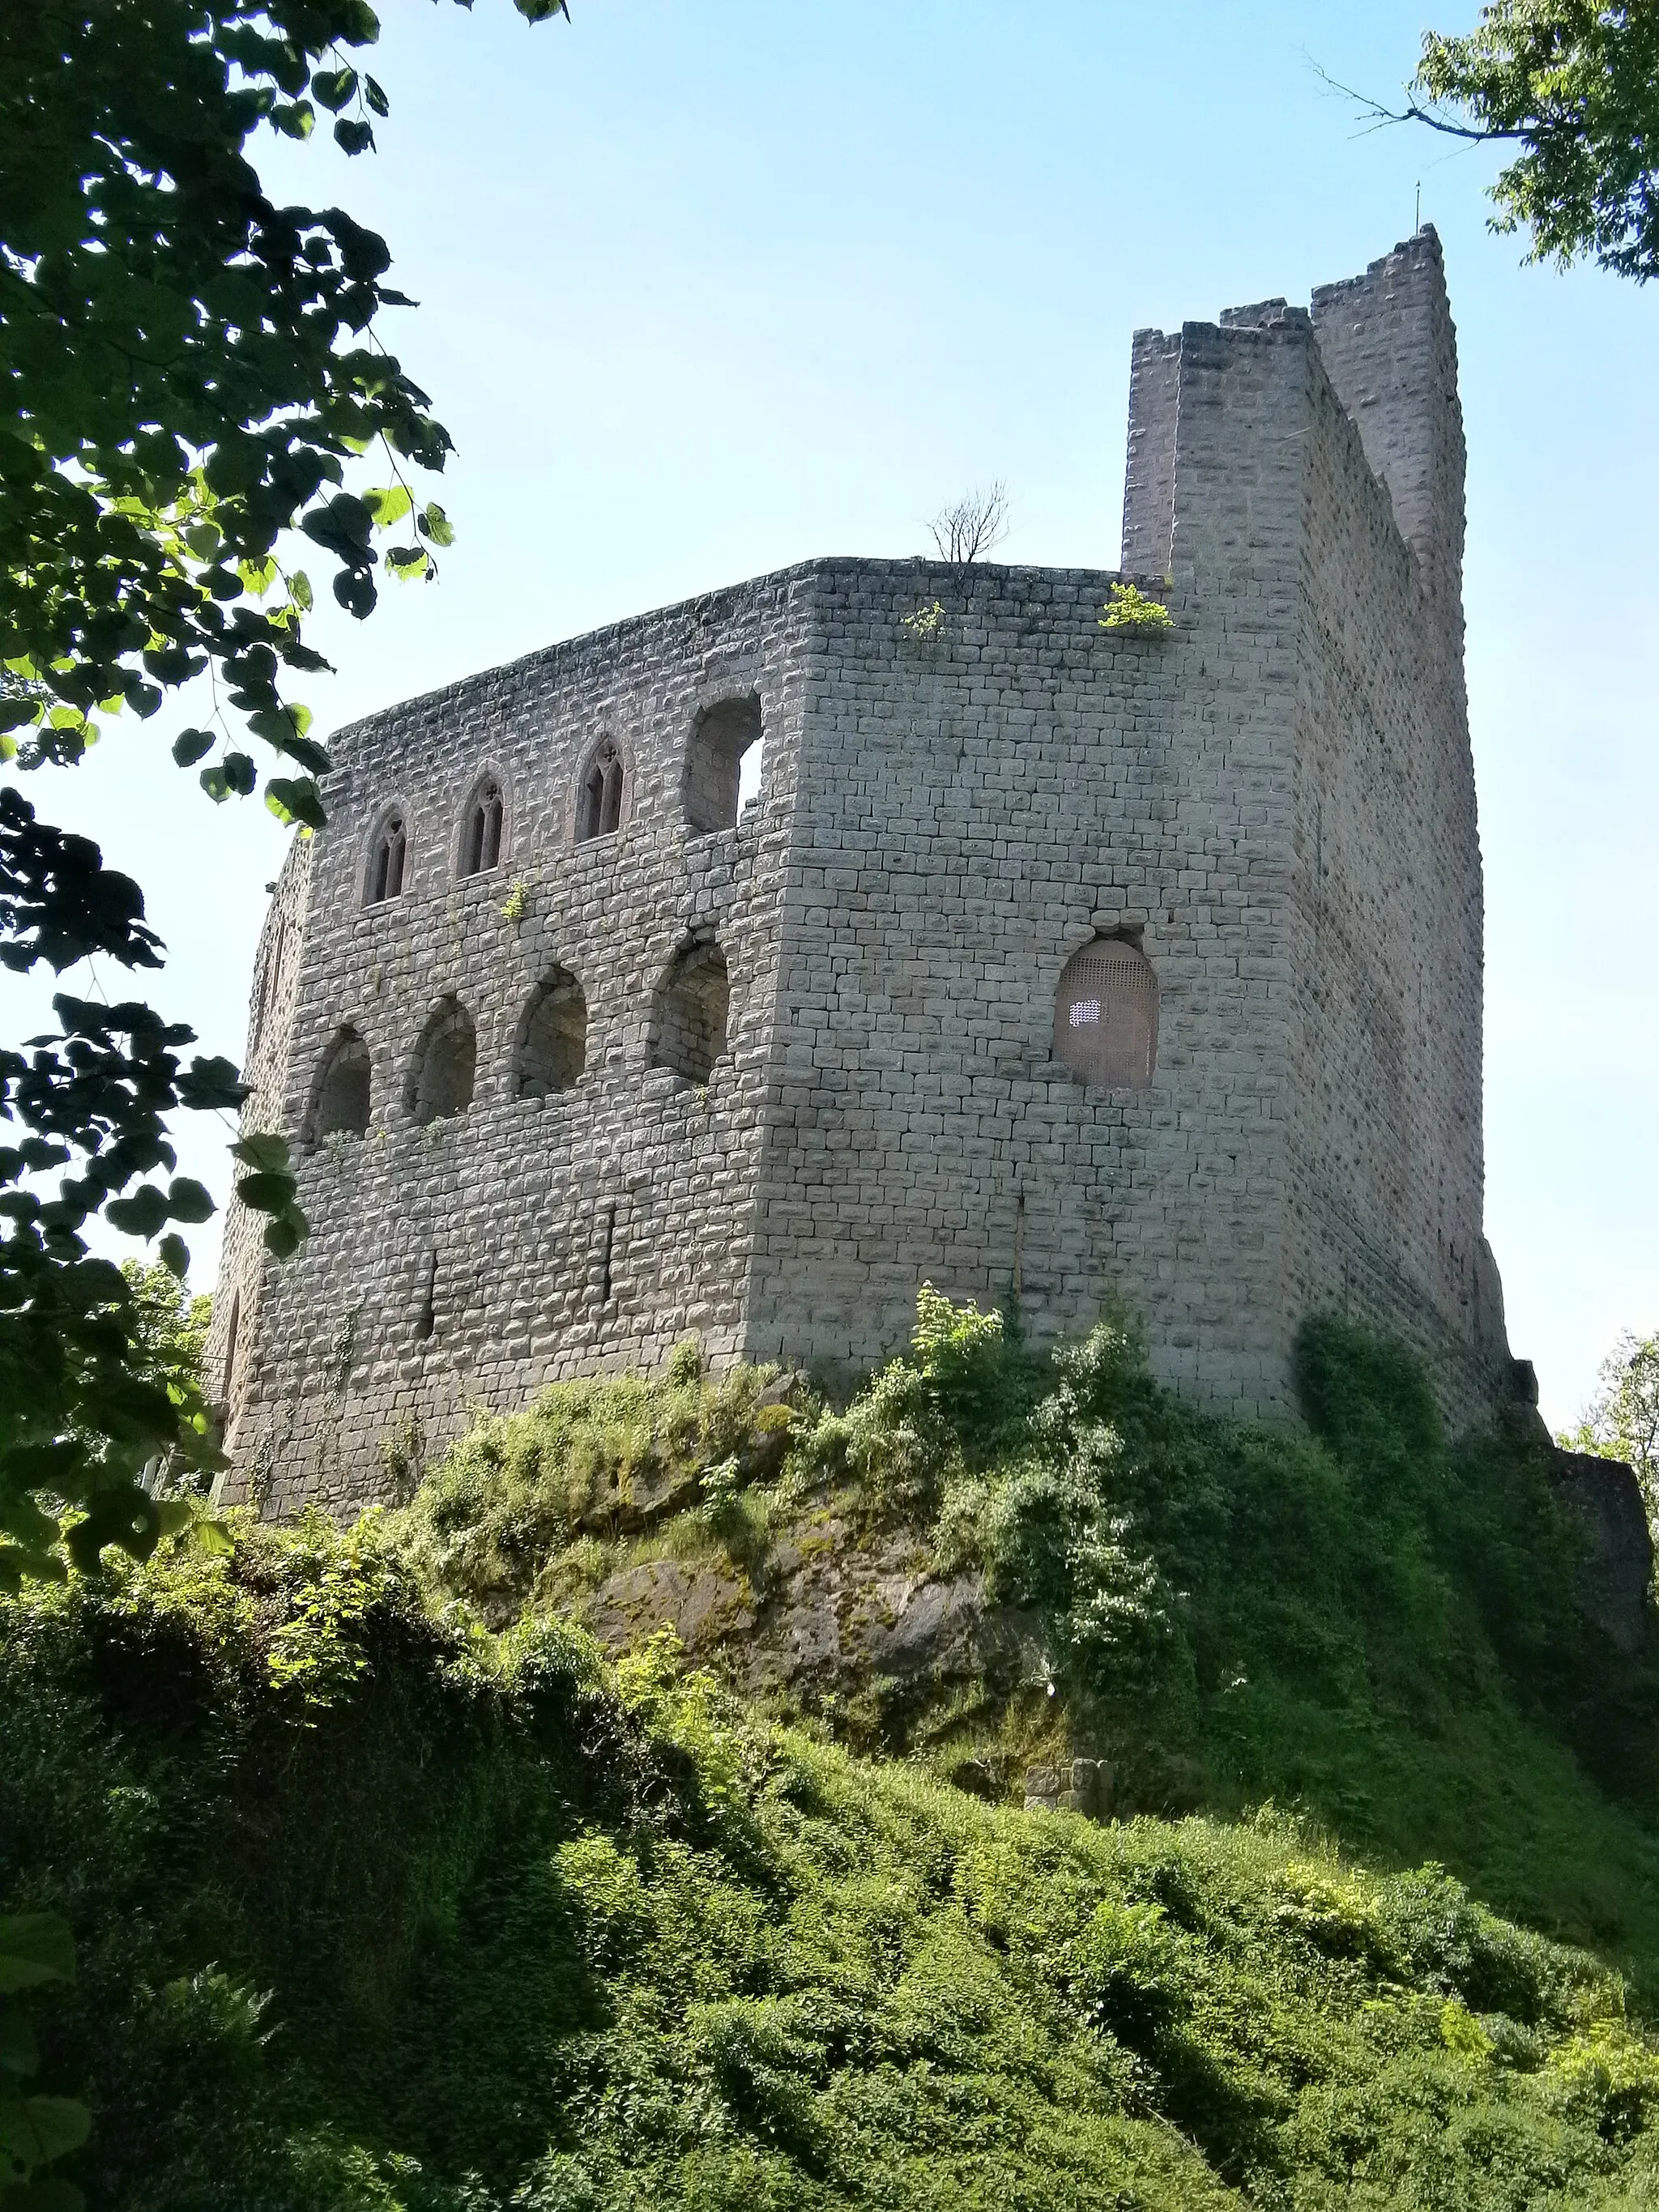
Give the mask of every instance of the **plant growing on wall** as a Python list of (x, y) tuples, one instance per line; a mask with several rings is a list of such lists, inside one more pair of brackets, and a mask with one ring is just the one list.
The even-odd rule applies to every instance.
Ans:
[(1097, 625), (1103, 630), (1135, 635), (1168, 634), (1175, 629), (1174, 619), (1166, 605), (1140, 591), (1133, 583), (1114, 583)]

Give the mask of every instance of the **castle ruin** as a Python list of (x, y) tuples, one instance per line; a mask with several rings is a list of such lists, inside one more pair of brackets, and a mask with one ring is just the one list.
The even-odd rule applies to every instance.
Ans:
[[(568, 641), (385, 712), (338, 735), (325, 830), (292, 847), (260, 942), (247, 1055), (248, 1124), (289, 1133), (312, 1234), (295, 1260), (270, 1259), (256, 1218), (232, 1204), (208, 1358), (235, 1468), (228, 1489), (278, 1510), (366, 1500), (486, 1407), (511, 1409), (556, 1379), (655, 1364), (688, 1333), (712, 1359), (781, 1360), (845, 1378), (903, 1343), (921, 1282), (1013, 1311), (1033, 1337), (1084, 1332), (1113, 1300), (1139, 1312), (1158, 1374), (1217, 1409), (1285, 1413), (1299, 1323), (1329, 1308), (1401, 1334), (1426, 1357), (1453, 1420), (1475, 1421), (1522, 1389), (1482, 1227), (1482, 884), (1463, 673), (1464, 441), (1441, 251), (1426, 228), (1353, 280), (1133, 340), (1121, 572), (819, 559)], [(1170, 609), (1170, 630), (1103, 628), (1113, 583), (1129, 579)]]

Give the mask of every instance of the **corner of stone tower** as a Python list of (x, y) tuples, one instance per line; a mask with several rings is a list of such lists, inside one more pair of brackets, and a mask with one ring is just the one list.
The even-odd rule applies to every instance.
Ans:
[(1456, 343), (1438, 234), (1428, 225), (1355, 277), (1317, 288), (1311, 299), (1314, 327), (1322, 358), (1337, 396), (1358, 428), (1367, 460), (1389, 494), (1400, 533), (1416, 556), (1425, 591), (1453, 645), (1461, 647), (1466, 448), (1457, 378)]

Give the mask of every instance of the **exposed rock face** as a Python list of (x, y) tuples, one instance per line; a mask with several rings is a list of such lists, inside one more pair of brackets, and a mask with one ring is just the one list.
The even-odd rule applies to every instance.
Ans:
[(1035, 1617), (989, 1604), (980, 1573), (941, 1576), (932, 1570), (925, 1545), (902, 1533), (862, 1543), (838, 1520), (826, 1516), (773, 1550), (759, 1586), (728, 1561), (649, 1561), (611, 1577), (596, 1592), (586, 1616), (589, 1627), (613, 1649), (638, 1642), (661, 1626), (672, 1626), (696, 1657), (719, 1658), (724, 1670), (749, 1694), (786, 1689), (808, 1693), (852, 1680), (929, 1676), (937, 1681), (972, 1679), (988, 1671), (1042, 1674), (1042, 1643)]
[(1590, 1545), (1585, 1594), (1586, 1608), (1622, 1653), (1632, 1654), (1642, 1646), (1652, 1618), (1651, 1589), (1654, 1569), (1654, 1549), (1641, 1491), (1633, 1470), (1626, 1464), (1598, 1455), (1557, 1451), (1559, 1495), (1582, 1526)]

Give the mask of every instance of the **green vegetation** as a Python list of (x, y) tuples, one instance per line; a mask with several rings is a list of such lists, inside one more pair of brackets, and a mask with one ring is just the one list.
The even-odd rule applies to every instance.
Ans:
[(41, 2059), (52, 2079), (85, 2084), (94, 2129), (78, 2164), (93, 2200), (137, 2212), (544, 2208), (1141, 2205), (1635, 2205), (1659, 2182), (1659, 2061), (1630, 2022), (1620, 1981), (1594, 1961), (1498, 1920), (1441, 1871), (1367, 1875), (1288, 1817), (1118, 1826), (988, 1808), (902, 1766), (874, 1767), (808, 1735), (755, 1723), (659, 1645), (608, 1669), (574, 1631), (544, 1622), (493, 1642), (457, 1617), (436, 1618), (371, 1524), (346, 1537), (316, 1522), (287, 1535), (246, 1528), (231, 1561), (172, 1558), (7, 1602), (1, 1639), (0, 1878), (21, 1908), (64, 1910), (82, 1936), (79, 1983), (40, 1995)]
[(1644, 281), (1659, 272), (1659, 191), (1656, 191), (1656, 147), (1659, 145), (1659, 25), (1649, 0), (1490, 0), (1474, 30), (1462, 37), (1425, 33), (1408, 116), (1456, 137), (1497, 141), (1518, 149), (1492, 186), (1499, 233), (1531, 232), (1529, 258), (1567, 264), (1585, 255), (1616, 273)]
[[(0, 1890), (14, 1914), (61, 1913), (76, 1935), (80, 1977), (35, 1996), (40, 2079), (85, 2094), (94, 2131), (60, 2168), (122, 2212), (356, 2212), (879, 2206), (1633, 2207), (1659, 2191), (1659, 2051), (1642, 2024), (1659, 1986), (1651, 1674), (1583, 1620), (1543, 1439), (1523, 1431), (1449, 1450), (1421, 1375), (1402, 1353), (1331, 1322), (1309, 1332), (1302, 1368), (1311, 1435), (1206, 1421), (1159, 1389), (1121, 1328), (1047, 1356), (929, 1291), (910, 1348), (838, 1413), (799, 1380), (744, 1369), (710, 1377), (688, 1342), (661, 1377), (560, 1385), (526, 1414), (480, 1425), (398, 1513), (279, 1531), (238, 1519), (228, 1556), (181, 1549), (0, 1601)], [(1041, 1666), (970, 1684), (867, 1684), (866, 1698), (746, 1705), (665, 1634), (609, 1660), (568, 1616), (616, 1568), (653, 1557), (717, 1563), (765, 1610), (772, 1561), (830, 1514), (848, 1553), (912, 1540), (1036, 1635)], [(1019, 1808), (1021, 1743), (1109, 1755), (1131, 1816), (1111, 1826)]]
[[(388, 97), (356, 59), (380, 33), (368, 0), (213, 0), (150, 8), (113, 0), (0, 9), (0, 759), (24, 769), (76, 762), (116, 714), (149, 720), (171, 695), (205, 678), (208, 726), (180, 731), (161, 775), (191, 766), (216, 804), (259, 787), (254, 739), (276, 756), (264, 795), (278, 818), (308, 831), (325, 819), (316, 779), (330, 766), (287, 682), (328, 665), (301, 636), (313, 590), (293, 559), (295, 532), (330, 563), (337, 601), (358, 618), (373, 611), (379, 574), (426, 579), (454, 533), (441, 506), (416, 499), (408, 476), (443, 465), (451, 440), (376, 329), (381, 309), (411, 304), (388, 283), (389, 249), (343, 210), (272, 204), (250, 158), (264, 131), (304, 141), (325, 114), (346, 155), (370, 150)], [(181, 1231), (214, 1211), (204, 1185), (173, 1173), (173, 1112), (235, 1109), (245, 1096), (234, 1066), (219, 1056), (180, 1060), (194, 1033), (135, 997), (110, 1003), (100, 983), (94, 997), (55, 996), (56, 1031), (0, 1050), (0, 1584), (64, 1571), (67, 1508), (80, 1567), (112, 1545), (143, 1557), (167, 1524), (139, 1475), (160, 1455), (205, 1477), (219, 1462), (192, 1408), (144, 1370), (143, 1322), (119, 1269), (90, 1255), (82, 1231), (92, 1218), (145, 1241), (181, 1279), (190, 1260)], [(9, 787), (0, 788), (0, 969), (63, 974), (95, 954), (128, 972), (163, 964), (138, 886)], [(266, 1218), (265, 1243), (287, 1258), (307, 1232), (285, 1139), (246, 1129), (232, 1146), (240, 1200)], [(514, 0), (532, 23), (564, 12), (564, 0)], [(376, 536), (403, 526), (405, 542), (377, 552)]]
[(1145, 635), (1169, 633), (1175, 629), (1174, 618), (1166, 605), (1142, 592), (1133, 583), (1114, 583), (1109, 588), (1110, 595), (1097, 624), (1103, 631)]
[(1557, 1437), (1565, 1449), (1620, 1460), (1633, 1468), (1642, 1488), (1650, 1524), (1659, 1524), (1659, 1335), (1643, 1338), (1626, 1330), (1601, 1366), (1595, 1389), (1577, 1427)]

